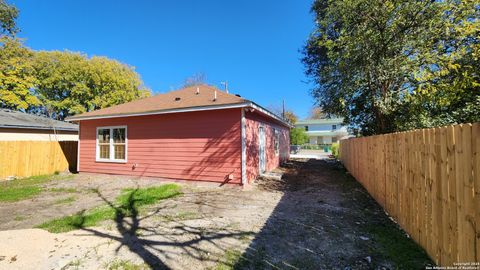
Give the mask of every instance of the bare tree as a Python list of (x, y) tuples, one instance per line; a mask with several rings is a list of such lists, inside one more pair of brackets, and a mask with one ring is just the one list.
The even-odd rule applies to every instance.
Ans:
[(205, 84), (206, 84), (207, 78), (206, 74), (202, 72), (198, 72), (189, 77), (184, 80), (183, 87), (187, 87), (196, 85)]
[(268, 106), (267, 109), (272, 112), (278, 116), (282, 118), (286, 121), (291, 124), (295, 124), (297, 122), (298, 118), (298, 116), (289, 108), (285, 108), (285, 110), (284, 110), (282, 105), (277, 105), (272, 104)]

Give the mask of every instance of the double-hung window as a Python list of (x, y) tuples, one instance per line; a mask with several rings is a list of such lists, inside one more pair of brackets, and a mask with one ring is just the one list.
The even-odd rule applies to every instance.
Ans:
[(114, 127), (97, 127), (97, 136), (96, 140), (97, 144), (96, 149), (96, 161), (117, 162), (127, 162), (127, 126), (116, 126)]

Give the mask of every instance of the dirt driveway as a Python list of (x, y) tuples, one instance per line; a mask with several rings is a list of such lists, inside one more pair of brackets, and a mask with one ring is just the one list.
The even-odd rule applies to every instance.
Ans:
[(255, 186), (243, 190), (237, 187), (218, 187), (213, 185), (181, 184), (183, 195), (162, 201), (131, 217), (103, 222), (101, 226), (82, 229), (65, 233), (53, 234), (43, 230), (31, 228), (50, 219), (67, 215), (112, 201), (124, 187), (149, 186), (163, 184), (153, 179), (137, 179), (116, 176), (76, 175), (71, 179), (48, 184), (44, 192), (32, 199), (8, 203), (0, 203), (0, 253), (0, 269), (253, 269), (420, 269), (431, 263), (425, 253), (398, 228), (360, 185), (336, 162), (329, 160), (294, 160), (278, 170), (284, 173), (282, 180), (260, 179)]

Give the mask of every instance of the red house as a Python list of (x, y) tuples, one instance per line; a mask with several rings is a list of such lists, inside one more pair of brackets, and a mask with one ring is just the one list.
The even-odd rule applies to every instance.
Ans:
[(119, 105), (74, 116), (66, 120), (79, 122), (78, 172), (86, 172), (155, 177), (186, 180), (221, 182), (244, 184), (252, 182), (260, 173), (274, 169), (282, 162), (289, 158), (289, 135), (290, 125), (277, 116), (253, 102), (206, 85), (190, 87)]

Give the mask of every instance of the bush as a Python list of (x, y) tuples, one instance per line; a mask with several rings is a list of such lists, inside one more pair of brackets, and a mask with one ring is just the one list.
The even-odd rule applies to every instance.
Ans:
[(290, 144), (293, 145), (302, 145), (308, 142), (308, 136), (303, 128), (292, 128), (290, 132)]
[(332, 154), (337, 160), (339, 155), (338, 149), (339, 151), (339, 143), (332, 143), (331, 148)]

